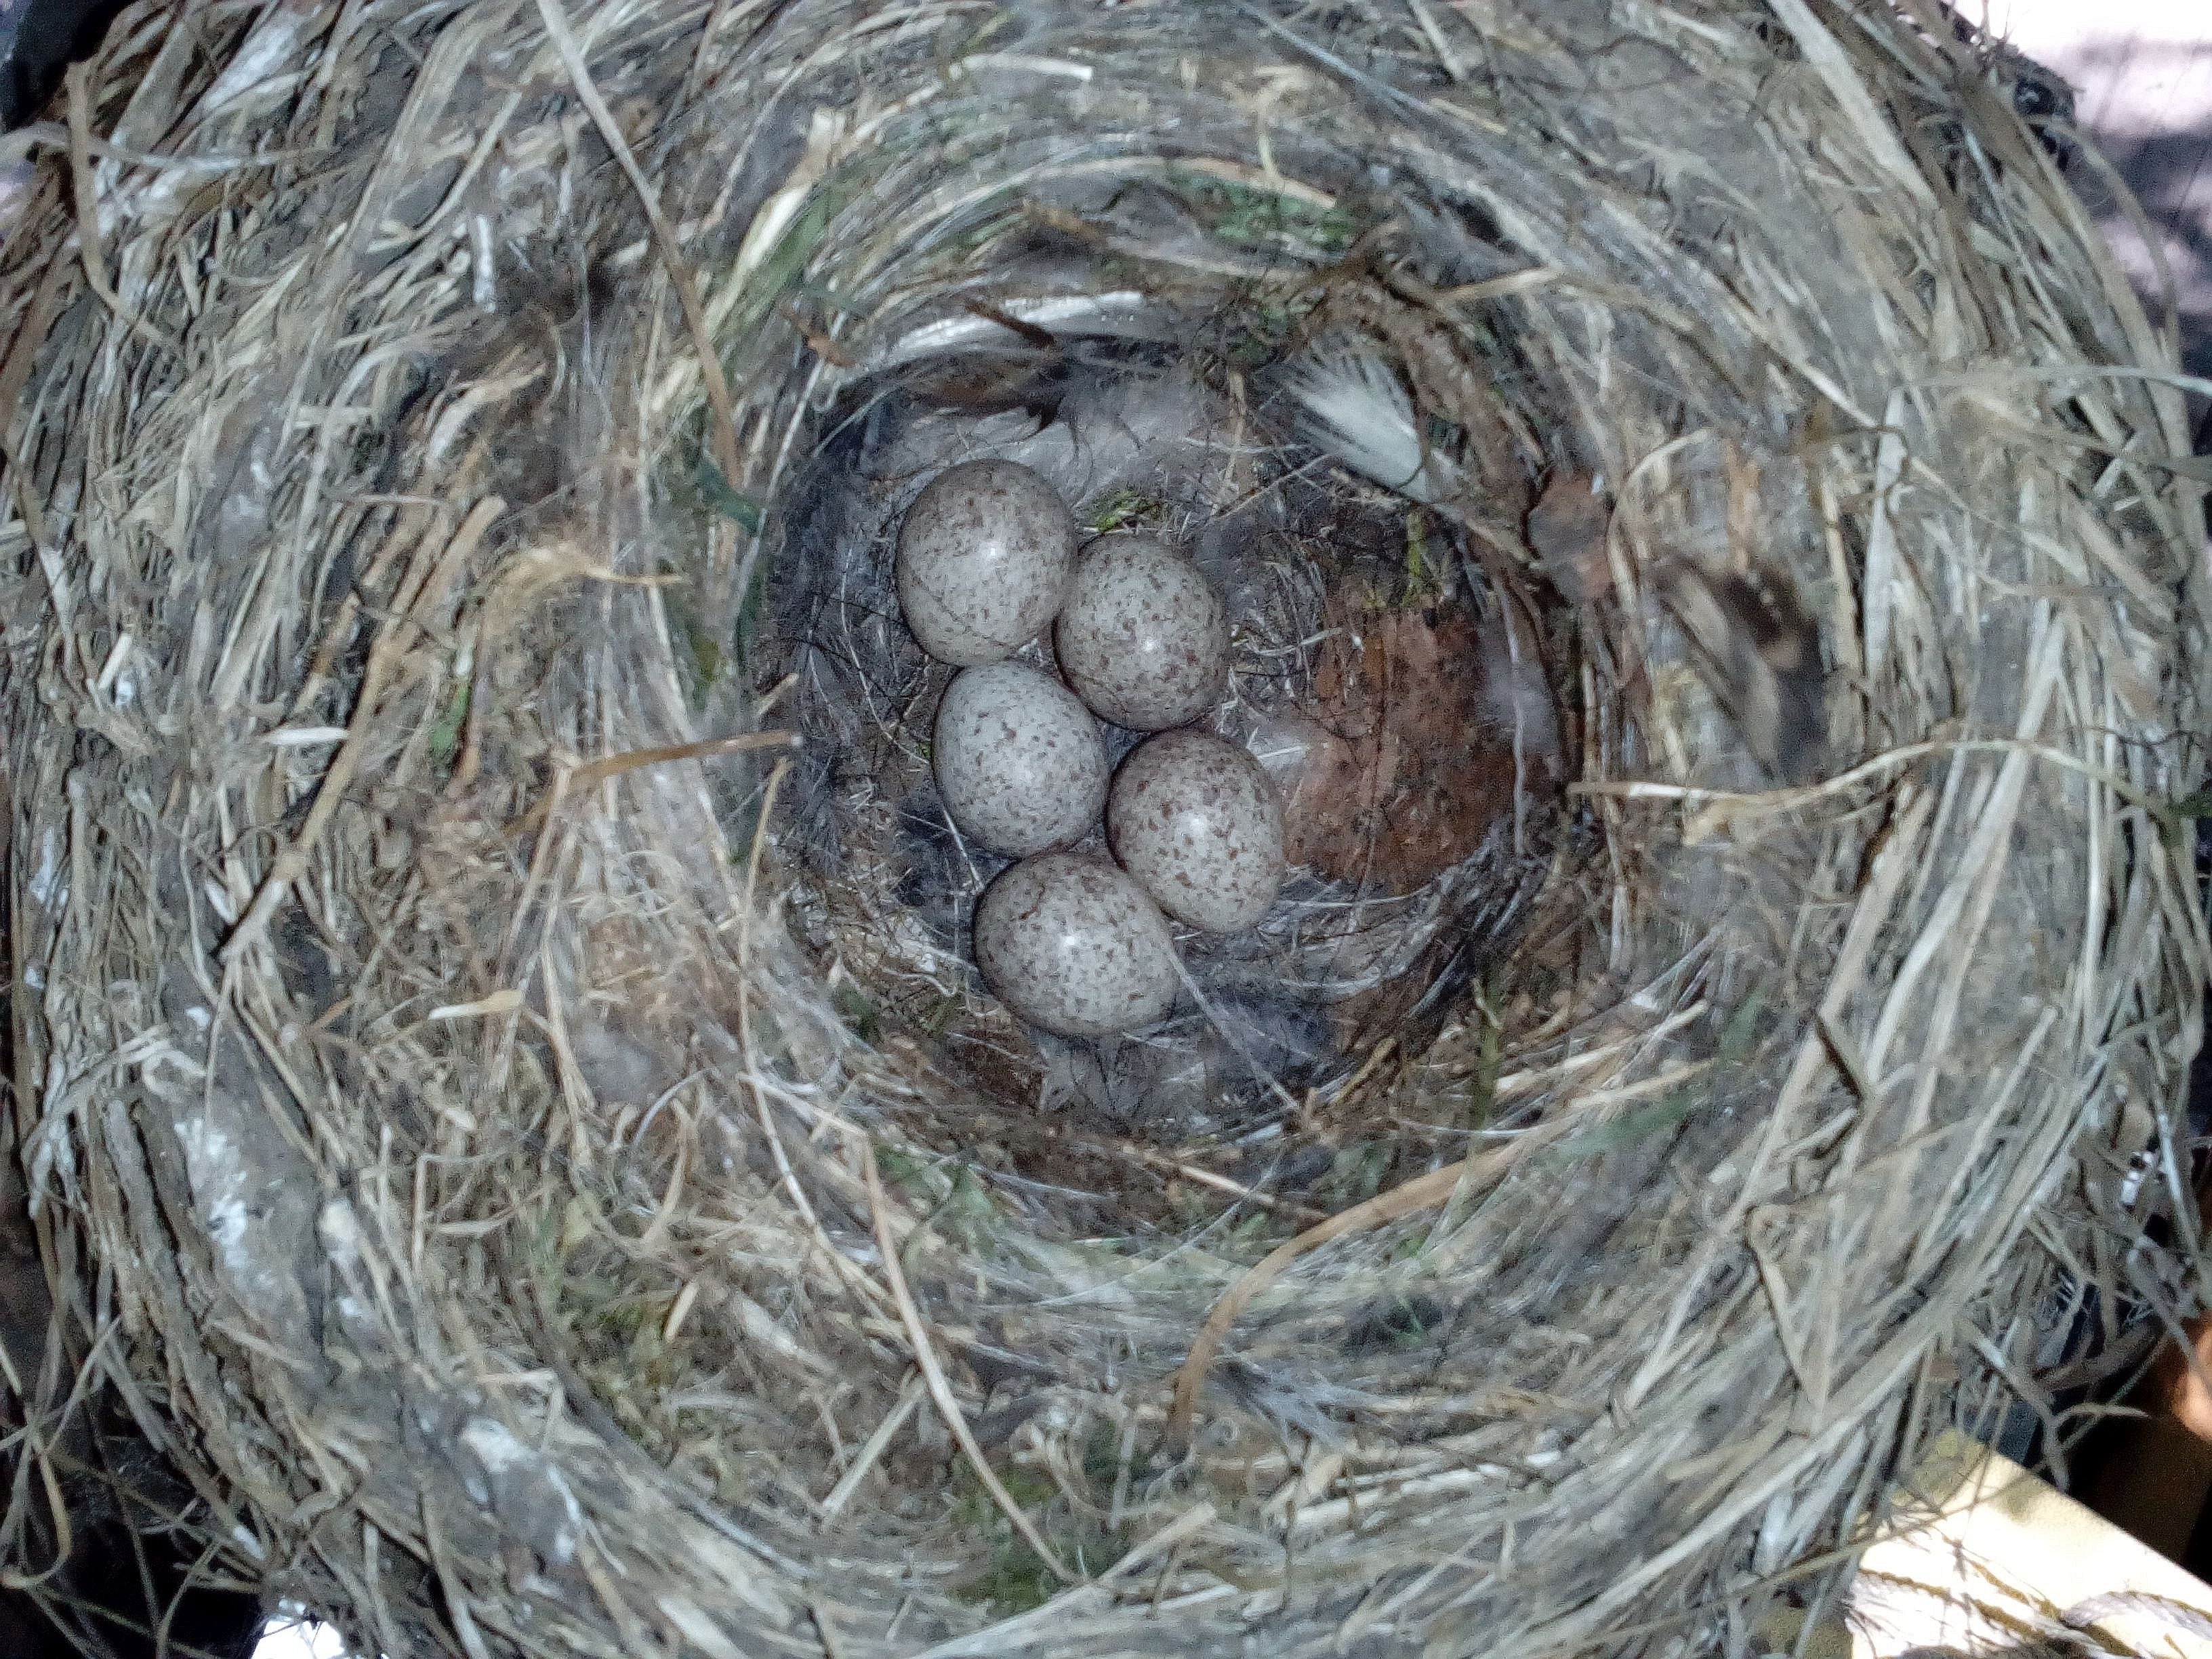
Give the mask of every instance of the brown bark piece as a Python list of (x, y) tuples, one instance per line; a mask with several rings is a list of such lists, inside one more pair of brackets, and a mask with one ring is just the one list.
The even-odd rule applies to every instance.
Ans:
[(1483, 659), (1476, 623), (1459, 612), (1390, 611), (1353, 615), (1331, 601), (1332, 635), (1317, 665), (1312, 700), (1301, 712), (1319, 728), (1311, 755), (1285, 802), (1286, 853), (1291, 861), (1354, 886), (1403, 894), (1416, 890), (1472, 854), (1498, 818), (1511, 811), (1515, 766), (1510, 737), (1485, 714)]
[(1604, 501), (1592, 492), (1592, 481), (1587, 475), (1562, 473), (1554, 477), (1527, 517), (1527, 538), (1560, 592), (1575, 603), (1590, 605), (1603, 596), (1612, 585), (1606, 544), (1611, 513)]

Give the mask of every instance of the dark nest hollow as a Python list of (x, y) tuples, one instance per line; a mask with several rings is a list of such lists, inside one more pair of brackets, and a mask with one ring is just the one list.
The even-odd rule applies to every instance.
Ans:
[[(0, 299), (16, 1153), (37, 1205), (63, 1337), (40, 1398), (105, 1389), (187, 1476), (210, 1571), (269, 1583), (386, 1656), (1750, 1653), (1818, 1625), (1929, 1437), (2039, 1414), (2054, 1461), (2076, 1431), (2053, 1393), (2121, 1369), (2203, 1295), (2179, 1109), (2209, 956), (2183, 831), (2203, 750), (2204, 545), (2170, 342), (2128, 295), (1996, 53), (1919, 4), (1586, 0), (1088, 5), (296, 1), (130, 12), (19, 170)], [(1146, 526), (1188, 548), (1235, 617), (1235, 675), (1213, 723), (1278, 770), (1299, 868), (1262, 929), (1185, 950), (1185, 996), (1161, 1031), (1079, 1045), (1035, 1037), (980, 989), (963, 929), (986, 866), (944, 822), (922, 746), (940, 681), (896, 629), (884, 569), (890, 526), (933, 469), (987, 453), (1037, 465), (1091, 526)], [(28, 1461), (8, 1536), (64, 1495)]]

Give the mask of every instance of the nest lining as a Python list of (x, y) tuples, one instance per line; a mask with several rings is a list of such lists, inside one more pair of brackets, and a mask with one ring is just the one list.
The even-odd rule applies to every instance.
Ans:
[[(117, 32), (9, 264), (12, 615), (9, 673), (20, 1142), (85, 1351), (195, 1477), (210, 1540), (386, 1653), (1093, 1652), (1575, 1650), (1663, 1641), (1742, 1650), (1765, 1601), (1826, 1605), (1833, 1557), (1931, 1429), (1990, 1428), (2051, 1368), (2197, 1296), (2173, 1114), (2208, 953), (2166, 809), (2196, 778), (2203, 572), (2169, 361), (2045, 156), (1964, 49), (1893, 13), (1772, 6), (1344, 9), (1328, 26), (1264, 12), (665, 8), (270, 9), (194, 48), (152, 11)], [(1391, 476), (1492, 586), (1536, 596), (1582, 828), (1553, 843), (1546, 902), (1497, 977), (1400, 1048), (1354, 1045), (1255, 1161), (1223, 1160), (1188, 1118), (1047, 1159), (1037, 1123), (933, 1065), (904, 1016), (867, 1031), (792, 924), (810, 803), (757, 628), (804, 588), (783, 566), (810, 459), (854, 414), (841, 396), (1010, 355), (975, 298), (1122, 365), (1212, 329), (1215, 391), (1244, 379), (1273, 465), (1356, 502), (1363, 451), (1291, 388), (1345, 342), (1420, 414), (1421, 465)], [(1469, 382), (1507, 422), (1533, 501), (1499, 507)]]
[[(794, 912), (863, 1038), (897, 1032), (940, 1066), (943, 1095), (975, 1099), (982, 1117), (951, 1139), (969, 1146), (1063, 1104), (1161, 1144), (1280, 1137), (1285, 1119), (1329, 1098), (1388, 1034), (1409, 1054), (1423, 1054), (1470, 982), (1502, 969), (1505, 939), (1535, 901), (1555, 837), (1559, 732), (1535, 630), (1509, 617), (1454, 526), (1385, 509), (1374, 489), (1305, 483), (1328, 458), (1269, 431), (1266, 377), (1241, 372), (1212, 344), (1176, 362), (1073, 349), (1045, 337), (1028, 354), (931, 356), (889, 385), (856, 386), (830, 415), (833, 440), (793, 494), (763, 565), (775, 600), (753, 673), (806, 742), (775, 848), (793, 870)], [(1236, 619), (1237, 654), (1229, 698), (1210, 723), (1273, 761), (1286, 782), (1297, 878), (1256, 933), (1182, 941), (1188, 989), (1181, 1014), (1140, 1036), (1085, 1043), (1035, 1040), (992, 1004), (968, 966), (967, 918), (981, 886), (1006, 864), (964, 842), (936, 798), (927, 754), (932, 711), (951, 676), (922, 657), (896, 623), (887, 549), (898, 510), (939, 465), (981, 454), (1027, 461), (1061, 484), (1094, 527), (1139, 520), (1188, 544)], [(1049, 383), (1050, 409), (976, 410), (977, 386), (1009, 403)], [(1115, 733), (1109, 759), (1134, 746), (1134, 734)], [(1049, 669), (1048, 640), (1025, 653)]]

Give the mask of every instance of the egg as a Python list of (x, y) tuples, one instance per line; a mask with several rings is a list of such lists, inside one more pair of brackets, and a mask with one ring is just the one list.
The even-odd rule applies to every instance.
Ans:
[(1055, 643), (1061, 671), (1085, 703), (1103, 718), (1135, 731), (1159, 731), (1187, 724), (1212, 707), (1220, 696), (1227, 665), (1229, 631), (1224, 607), (1195, 566), (1158, 540), (1146, 535), (1114, 535), (1092, 540), (1078, 565), (1056, 627)]
[(1021, 1018), (1049, 1032), (1067, 1036), (1097, 1036), (1152, 1025), (1170, 1012), (1180, 978), (1170, 931), (1158, 908), (1129, 876), (1102, 858), (1075, 853), (1048, 853), (1011, 866), (984, 891), (974, 915), (976, 963), (992, 990)]
[(1182, 730), (1159, 733), (1139, 744), (1124, 760), (1114, 779), (1107, 805), (1108, 840), (1124, 868), (1168, 915), (1192, 927), (1218, 933), (1252, 927), (1265, 918), (1285, 879), (1284, 820), (1280, 799), (1265, 770), (1248, 750), (1207, 732)]
[(932, 760), (940, 794), (952, 822), (969, 836), (995, 852), (1018, 858), (1078, 840), (1097, 823), (1108, 787), (1109, 769), (1098, 726), (1079, 702), (1054, 678), (1022, 663), (1004, 663), (964, 670), (951, 681), (940, 704), (934, 727)]
[(1003, 460), (981, 460), (950, 467), (928, 483), (908, 509), (901, 524), (894, 562), (900, 610), (914, 638), (928, 655), (957, 666), (999, 663), (1046, 629), (1060, 607), (1073, 569), (1076, 531), (1068, 510), (1044, 478), (1027, 467)]

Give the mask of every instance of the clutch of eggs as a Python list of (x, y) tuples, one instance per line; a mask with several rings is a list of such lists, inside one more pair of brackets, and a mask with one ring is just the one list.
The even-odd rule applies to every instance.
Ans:
[[(1226, 680), (1230, 629), (1223, 605), (1197, 568), (1155, 537), (1124, 534), (1095, 538), (1077, 562), (1073, 518), (1045, 478), (1014, 463), (990, 459), (947, 468), (915, 497), (899, 528), (894, 569), (900, 608), (914, 639), (932, 657), (960, 668), (939, 706), (931, 760), (947, 817), (969, 840), (1018, 861), (989, 884), (973, 916), (976, 963), (994, 994), (1026, 1022), (1063, 1036), (1097, 1036), (1154, 1024), (1171, 1008), (1180, 976), (1169, 918), (1203, 931), (1236, 932), (1262, 921), (1285, 879), (1282, 806), (1267, 775), (1243, 748), (1188, 726), (1218, 703)], [(1096, 716), (1152, 735), (1132, 751), (1110, 781)], [(1066, 684), (1009, 658), (1051, 626)], [(1066, 850), (1097, 825), (1103, 806), (1116, 864)]]

